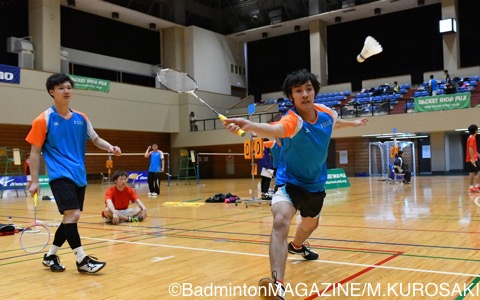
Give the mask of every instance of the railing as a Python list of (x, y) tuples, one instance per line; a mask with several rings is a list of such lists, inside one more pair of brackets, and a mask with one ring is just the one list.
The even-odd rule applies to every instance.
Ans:
[[(339, 118), (345, 119), (350, 118), (354, 118), (370, 116), (376, 116), (409, 113), (414, 112), (414, 97), (407, 99), (400, 99), (394, 100), (386, 99), (380, 102), (378, 101), (371, 101), (358, 103), (334, 105), (331, 108), (337, 111)], [(285, 111), (281, 112), (273, 112), (253, 114), (251, 115), (243, 114), (232, 116), (226, 116), (231, 118), (238, 117), (245, 118), (255, 122), (268, 123), (279, 119), (279, 116), (283, 115)], [(198, 130), (203, 131), (223, 129), (223, 122), (217, 118), (197, 120)], [(470, 107), (473, 107), (477, 104), (472, 102)]]

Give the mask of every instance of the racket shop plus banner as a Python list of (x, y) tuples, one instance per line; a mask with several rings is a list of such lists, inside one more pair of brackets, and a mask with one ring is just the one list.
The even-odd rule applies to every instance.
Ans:
[(74, 82), (74, 88), (77, 89), (86, 90), (90, 90), (102, 92), (109, 93), (110, 85), (110, 81), (108, 80), (99, 79), (93, 78), (74, 75), (68, 75)]
[(459, 93), (461, 94), (440, 95), (425, 97), (418, 97), (414, 99), (414, 108), (416, 112), (424, 112), (431, 111), (448, 110), (466, 108), (470, 108), (471, 102), (471, 93)]
[(6, 83), (19, 84), (20, 84), (20, 72), (21, 68), (13, 66), (0, 64), (0, 82)]
[(325, 185), (325, 189), (343, 188), (351, 186), (347, 176), (346, 175), (344, 169), (340, 168), (336, 168), (332, 169), (328, 169), (327, 172), (327, 181)]

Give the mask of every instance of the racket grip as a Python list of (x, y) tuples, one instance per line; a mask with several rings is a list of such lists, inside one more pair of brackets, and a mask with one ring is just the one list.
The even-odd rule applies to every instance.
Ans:
[[(241, 129), (240, 128), (237, 132), (237, 136), (238, 135), (241, 137), (245, 136), (245, 131)], [(219, 119), (223, 121), (226, 119), (227, 119), (224, 115), (220, 114), (218, 114)]]

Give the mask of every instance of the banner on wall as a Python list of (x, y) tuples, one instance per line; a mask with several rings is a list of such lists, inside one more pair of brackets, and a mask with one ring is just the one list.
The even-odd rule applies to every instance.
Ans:
[[(23, 175), (19, 176), (0, 176), (0, 187), (4, 190), (14, 189), (25, 188), (26, 184), (27, 184), (27, 180), (26, 176)], [(49, 188), (49, 179), (48, 175), (40, 175), (39, 178), (39, 184), (41, 188)]]
[(339, 188), (350, 187), (350, 183), (347, 176), (346, 175), (344, 169), (340, 168), (337, 168), (333, 169), (328, 169), (327, 172), (327, 181), (324, 188), (328, 189)]
[(448, 110), (464, 108), (470, 108), (471, 93), (460, 93), (458, 94), (438, 95), (434, 96), (424, 97), (418, 97), (414, 99), (414, 108), (416, 112), (438, 111), (441, 110)]
[(0, 64), (0, 82), (6, 83), (19, 84), (20, 82), (20, 72), (21, 68), (14, 66), (12, 66)]
[(108, 80), (99, 79), (93, 78), (74, 75), (68, 75), (74, 82), (74, 89), (89, 90), (98, 91), (108, 93), (109, 91), (110, 85), (110, 81)]
[(133, 176), (136, 176), (136, 178), (135, 182), (147, 182), (148, 180), (148, 171), (134, 171), (132, 172), (127, 172), (129, 177), (133, 174)]

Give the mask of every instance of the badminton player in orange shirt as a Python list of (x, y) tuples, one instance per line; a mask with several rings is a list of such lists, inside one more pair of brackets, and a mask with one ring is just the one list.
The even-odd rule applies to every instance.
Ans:
[[(122, 221), (129, 222), (142, 222), (147, 216), (147, 210), (145, 206), (136, 194), (134, 189), (127, 186), (128, 173), (124, 171), (116, 171), (113, 176), (113, 178), (115, 185), (106, 190), (105, 201), (106, 206), (102, 214), (102, 216), (105, 222), (114, 224), (114, 225), (118, 224)], [(129, 208), (130, 202), (137, 204), (136, 207)]]
[(476, 137), (478, 133), (478, 126), (472, 123), (468, 128), (470, 135), (467, 140), (466, 159), (467, 168), (469, 171), (469, 187), (468, 191), (471, 193), (480, 193), (480, 175), (477, 175), (476, 183), (474, 187), (475, 176), (478, 172), (478, 160), (479, 154), (477, 148)]

